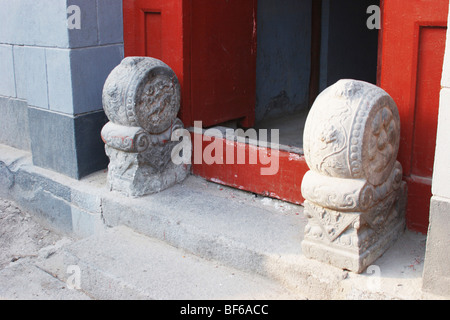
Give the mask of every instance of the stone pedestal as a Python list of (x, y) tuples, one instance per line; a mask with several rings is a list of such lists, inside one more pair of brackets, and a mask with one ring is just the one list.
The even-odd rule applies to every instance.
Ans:
[(105, 112), (110, 121), (103, 128), (101, 133), (110, 162), (108, 169), (108, 183), (111, 190), (119, 191), (127, 195), (136, 197), (161, 191), (185, 179), (191, 170), (187, 164), (175, 164), (171, 158), (172, 152), (178, 141), (171, 141), (172, 136), (179, 129), (183, 129), (183, 123), (176, 117), (180, 107), (180, 86), (176, 76), (172, 70), (162, 62), (156, 59), (145, 57), (127, 57), (112, 71), (105, 83), (103, 94), (103, 103)]
[(353, 80), (341, 80), (321, 93), (314, 103), (306, 121), (304, 135), (304, 147), (305, 157), (310, 170), (306, 174), (302, 182), (302, 194), (305, 199), (305, 214), (308, 219), (302, 246), (305, 256), (325, 262), (341, 268), (360, 273), (388, 249), (403, 231), (405, 226), (404, 212), (406, 201), (406, 184), (402, 180), (402, 167), (396, 159), (398, 151), (400, 135), (400, 123), (398, 111), (395, 103), (387, 93), (378, 87), (364, 82)]

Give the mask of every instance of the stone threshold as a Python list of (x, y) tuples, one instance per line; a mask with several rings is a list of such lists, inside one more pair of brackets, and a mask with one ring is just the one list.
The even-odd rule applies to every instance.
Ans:
[(303, 207), (208, 182), (199, 177), (191, 176), (182, 183), (159, 193), (139, 198), (129, 198), (119, 193), (107, 191), (106, 170), (100, 171), (80, 180), (75, 180), (54, 172), (34, 166), (29, 153), (0, 144), (0, 196), (13, 200), (25, 210), (33, 213), (46, 225), (64, 233), (83, 238), (102, 233), (110, 227), (125, 226), (148, 237), (161, 240), (173, 246), (187, 251), (203, 259), (216, 261), (223, 265), (264, 276), (312, 299), (436, 299), (441, 298), (422, 291), (422, 274), (426, 240), (426, 236), (408, 231), (382, 256), (360, 275), (307, 258), (302, 254), (301, 245), (306, 219), (303, 215)]

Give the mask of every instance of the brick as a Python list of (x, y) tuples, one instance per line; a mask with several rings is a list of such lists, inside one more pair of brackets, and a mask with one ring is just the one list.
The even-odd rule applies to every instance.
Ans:
[[(68, 29), (69, 39), (69, 44), (70, 48), (76, 48), (81, 47), (94, 46), (98, 44), (98, 35), (97, 12), (97, 6), (95, 0), (67, 0), (67, 7), (74, 5), (79, 6), (81, 15), (80, 29)], [(69, 17), (70, 13), (66, 15)]]
[(22, 46), (13, 46), (14, 64), (14, 69), (16, 84), (16, 92), (17, 98), (22, 99), (27, 99), (27, 76), (28, 72), (25, 54), (26, 49)]
[(119, 64), (123, 57), (123, 45), (114, 45), (110, 46), (94, 47), (74, 49), (47, 49), (47, 65), (50, 109), (55, 111), (73, 115), (102, 109), (102, 93), (105, 80), (114, 67)]
[(26, 77), (26, 96), (29, 105), (41, 108), (48, 109), (48, 91), (47, 82), (46, 59), (46, 53), (44, 48), (34, 47), (24, 47), (25, 52), (24, 57), (25, 57), (27, 74)]
[(6, 0), (0, 0), (0, 7), (2, 8), (0, 11), (0, 43), (17, 44), (24, 44), (26, 41), (27, 34), (25, 31), (28, 25), (29, 19), (25, 19), (26, 10), (26, 5), (25, 1), (21, 0), (14, 1)]
[(65, 1), (57, 0), (34, 1), (26, 0), (0, 0), (0, 6), (3, 10), (0, 10), (0, 42), (20, 45), (68, 47), (67, 17)]
[(0, 143), (8, 145), (17, 149), (26, 150), (30, 150), (30, 138), (28, 124), (28, 107), (26, 101), (12, 98), (0, 97)]
[(57, 0), (48, 0), (44, 1), (27, 1), (27, 6), (26, 17), (31, 20), (32, 25), (30, 25), (27, 31), (29, 39), (27, 44), (41, 46), (48, 46), (65, 48), (68, 47), (68, 40), (67, 17), (65, 1)]
[(103, 86), (109, 73), (119, 64), (123, 58), (123, 45), (112, 45), (99, 47), (75, 49), (71, 51), (71, 57), (72, 83), (73, 88), (74, 114), (78, 114), (102, 109), (102, 96)]
[(74, 122), (73, 117), (66, 116), (45, 110), (34, 108), (29, 108), (29, 123), (33, 164), (43, 168), (49, 169), (66, 175), (70, 177), (77, 177), (76, 154), (74, 135)]
[(36, 108), (29, 108), (29, 123), (33, 164), (43, 168), (52, 170), (73, 178), (78, 179), (97, 171), (107, 167), (108, 161), (100, 134), (102, 128), (107, 121), (106, 116), (103, 111), (94, 112), (75, 117)]
[(71, 65), (70, 61), (71, 51), (70, 49), (50, 49), (46, 49), (47, 61), (48, 86), (49, 100), (49, 106), (51, 110), (68, 114), (73, 114), (73, 95), (72, 84)]
[(122, 0), (97, 0), (98, 31), (99, 37), (99, 44), (106, 44), (123, 43), (123, 21), (122, 4)]
[(11, 45), (0, 45), (0, 95), (11, 97), (16, 97), (15, 80), (14, 72), (14, 68), (13, 49)]

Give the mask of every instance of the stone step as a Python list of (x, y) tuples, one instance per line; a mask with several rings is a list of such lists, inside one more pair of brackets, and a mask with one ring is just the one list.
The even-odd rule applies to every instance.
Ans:
[(231, 268), (223, 266), (213, 261), (208, 261), (173, 247), (161, 241), (153, 239), (137, 233), (126, 227), (117, 227), (106, 230), (105, 234), (97, 235), (74, 242), (66, 246), (61, 250), (38, 262), (39, 268), (72, 286), (79, 286), (80, 291), (95, 299), (141, 299), (172, 300), (187, 299), (191, 300), (218, 299), (232, 300), (237, 299), (300, 299), (304, 297), (291, 292), (276, 282)]
[(249, 273), (255, 274), (277, 282), (292, 291), (313, 299), (346, 299), (351, 298), (396, 299), (401, 298), (412, 299), (425, 297), (421, 292), (421, 275), (426, 236), (409, 232), (404, 233), (396, 244), (381, 257), (366, 271), (361, 274), (357, 274), (314, 260), (308, 259), (303, 255), (301, 247), (304, 228), (307, 222), (303, 214), (303, 207), (260, 196), (208, 182), (196, 177), (190, 177), (186, 181), (160, 193), (140, 198), (128, 198), (114, 192), (106, 193), (102, 199), (102, 218), (107, 226), (126, 226), (140, 233), (167, 243), (197, 256)]
[(6, 299), (11, 300), (90, 300), (91, 298), (86, 294), (77, 290), (69, 290), (64, 282), (54, 277), (50, 274), (35, 265), (34, 261), (29, 261), (32, 259), (21, 259), (21, 261), (14, 263), (0, 271), (0, 300)]
[[(306, 223), (302, 206), (291, 205), (280, 201), (254, 195), (240, 190), (229, 188), (192, 176), (176, 186), (159, 193), (139, 198), (130, 198), (108, 190), (105, 171), (99, 172), (79, 181), (70, 179), (50, 171), (33, 166), (30, 155), (12, 148), (0, 146), (0, 193), (15, 200), (21, 207), (62, 231), (84, 237), (100, 233), (107, 227), (125, 226), (151, 238), (157, 239), (196, 256), (248, 273), (252, 273), (277, 282), (288, 288), (315, 299), (390, 298), (421, 299), (426, 297), (421, 288), (426, 236), (407, 232), (381, 257), (373, 263), (374, 267), (359, 275), (305, 257), (302, 253), (301, 244)], [(381, 284), (373, 287), (372, 282)]]
[(115, 192), (105, 193), (102, 199), (102, 217), (106, 225), (113, 227), (123, 225), (152, 238), (158, 239), (176, 247), (208, 260), (212, 260), (242, 271), (257, 274), (276, 281), (292, 290), (296, 290), (319, 298), (336, 296), (339, 290), (335, 283), (347, 275), (346, 271), (307, 258), (302, 254), (301, 243), (305, 226), (307, 222), (303, 214), (303, 207), (264, 197), (208, 182), (200, 178), (191, 176), (186, 181), (160, 193), (140, 198), (129, 198)]

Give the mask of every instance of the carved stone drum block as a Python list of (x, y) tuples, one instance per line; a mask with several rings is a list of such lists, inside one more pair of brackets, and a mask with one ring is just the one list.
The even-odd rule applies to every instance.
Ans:
[(400, 120), (396, 105), (392, 98), (381, 88), (365, 82), (353, 80), (342, 80), (323, 91), (316, 100), (307, 118), (304, 133), (304, 151), (306, 160), (310, 170), (306, 173), (302, 182), (302, 194), (305, 199), (305, 214), (308, 219), (302, 247), (305, 256), (359, 273), (385, 252), (405, 229), (406, 183), (402, 181), (402, 166), (396, 159), (399, 147), (400, 131)]
[(108, 169), (108, 183), (111, 190), (119, 191), (129, 196), (141, 196), (161, 191), (185, 179), (189, 173), (190, 167), (185, 164), (178, 165), (171, 161), (172, 150), (178, 142), (171, 141), (172, 134), (178, 129), (184, 128), (182, 122), (176, 117), (180, 107), (180, 86), (177, 78), (173, 71), (165, 64), (159, 60), (147, 57), (127, 57), (111, 73), (106, 80), (103, 91), (103, 108), (110, 121), (104, 127), (101, 133), (110, 162)]

